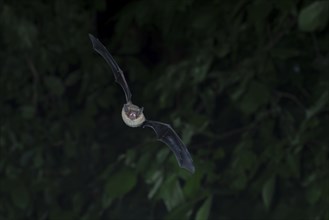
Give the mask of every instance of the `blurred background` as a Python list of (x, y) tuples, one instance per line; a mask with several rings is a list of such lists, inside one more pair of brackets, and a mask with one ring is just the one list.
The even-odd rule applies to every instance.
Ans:
[[(329, 61), (328, 1), (294, 0), (212, 0), (208, 1), (194, 0), (87, 1), (83, 0), (31, 1), (1, 1), (0, 2), (0, 135), (0, 219), (39, 219), (43, 220), (80, 219), (146, 219), (240, 220), (249, 219), (329, 219), (328, 77)], [(87, 33), (92, 33), (104, 43), (125, 73), (133, 95), (133, 103), (144, 107), (147, 118), (171, 124), (187, 145), (195, 162), (196, 172), (192, 175), (178, 166), (174, 156), (166, 145), (157, 141), (152, 129), (126, 127), (121, 118), (121, 108), (125, 101), (124, 94), (103, 58), (93, 51)]]

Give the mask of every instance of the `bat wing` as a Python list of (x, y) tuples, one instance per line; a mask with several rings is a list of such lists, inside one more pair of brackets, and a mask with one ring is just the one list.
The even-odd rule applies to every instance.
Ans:
[(127, 104), (130, 100), (131, 102), (131, 93), (127, 83), (124, 76), (123, 72), (118, 65), (114, 59), (104, 45), (96, 38), (93, 35), (89, 34), (89, 37), (92, 43), (93, 47), (93, 49), (103, 57), (110, 66), (113, 72), (115, 79), (115, 80), (123, 89), (125, 93)]
[(195, 169), (194, 164), (193, 166), (193, 161), (189, 152), (184, 144), (180, 138), (170, 125), (163, 123), (155, 121), (146, 120), (143, 125), (143, 127), (148, 127), (152, 128), (155, 132), (159, 141), (163, 142), (168, 145), (169, 148), (171, 149), (175, 156), (178, 162), (179, 166), (186, 169), (192, 173), (194, 173)]

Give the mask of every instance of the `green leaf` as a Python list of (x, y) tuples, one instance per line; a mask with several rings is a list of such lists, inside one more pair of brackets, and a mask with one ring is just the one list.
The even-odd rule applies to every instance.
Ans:
[(310, 204), (314, 205), (321, 197), (321, 195), (323, 195), (322, 189), (317, 186), (315, 186), (313, 187), (307, 191), (307, 199)]
[(156, 156), (156, 160), (159, 164), (163, 163), (170, 153), (170, 150), (168, 148), (164, 148), (160, 150), (159, 150)]
[(114, 199), (109, 195), (105, 193), (104, 195), (103, 193), (102, 202), (102, 207), (103, 209), (107, 209), (112, 203)]
[(144, 152), (144, 153), (139, 159), (137, 163), (137, 166), (136, 166), (139, 171), (142, 171), (149, 170), (148, 167), (150, 167), (151, 159), (152, 159), (151, 152), (147, 151), (148, 152)]
[(214, 150), (213, 158), (216, 160), (220, 160), (225, 158), (226, 154), (223, 148), (218, 148), (215, 152)]
[(262, 192), (262, 196), (264, 204), (267, 210), (269, 210), (270, 206), (271, 206), (274, 193), (275, 189), (275, 182), (276, 180), (275, 175), (267, 180), (263, 186)]
[(257, 161), (257, 155), (253, 152), (249, 150), (245, 150), (245, 149), (241, 151), (237, 157), (237, 161), (236, 159), (235, 164), (237, 167), (237, 169), (244, 171), (248, 170), (249, 171), (255, 168)]
[(236, 178), (234, 180), (232, 184), (232, 187), (237, 190), (241, 190), (245, 189), (248, 181), (248, 179), (245, 173), (243, 172), (239, 172), (241, 173), (238, 173)]
[(277, 9), (278, 8), (280, 10), (284, 12), (290, 12), (295, 5), (295, 1), (293, 0), (277, 0), (275, 1), (274, 2), (274, 3)]
[(61, 79), (57, 78), (59, 77), (53, 76), (49, 76), (45, 78), (45, 82), (46, 86), (51, 94), (58, 96), (60, 96), (64, 93), (65, 89), (65, 87), (61, 80)]
[(193, 78), (194, 83), (197, 84), (204, 81), (206, 77), (209, 70), (210, 65), (212, 61), (212, 59), (211, 58), (206, 61), (203, 61), (201, 58), (196, 60), (197, 64), (192, 70), (191, 74)]
[(176, 176), (171, 176), (165, 181), (160, 190), (159, 195), (163, 200), (166, 206), (169, 211), (176, 207), (184, 201), (184, 198), (182, 190), (180, 185), (178, 181), (177, 180)]
[(190, 217), (192, 213), (193, 209), (193, 206), (195, 202), (196, 201), (190, 200), (181, 204), (168, 213), (168, 214), (165, 218), (165, 220), (178, 220), (176, 219), (182, 220), (186, 220), (190, 219)]
[(153, 198), (156, 193), (157, 193), (160, 188), (162, 183), (163, 183), (163, 177), (162, 175), (158, 177), (155, 182), (151, 190), (149, 191), (148, 196), (149, 199)]
[(37, 168), (43, 167), (42, 166), (44, 162), (43, 156), (41, 151), (38, 151), (35, 156), (34, 159), (34, 166)]
[(51, 210), (49, 212), (49, 220), (60, 220), (58, 219), (66, 220), (75, 219), (75, 213), (73, 211), (69, 210), (64, 210), (56, 206), (51, 206)]
[(13, 188), (11, 191), (11, 197), (14, 204), (21, 209), (26, 209), (28, 206), (30, 199), (30, 197), (26, 187), (22, 182), (15, 182), (17, 183), (13, 184)]
[(315, 115), (324, 108), (325, 104), (328, 103), (328, 96), (329, 92), (327, 91), (325, 91), (322, 95), (317, 101), (314, 106), (313, 106), (309, 109), (307, 110), (306, 114), (306, 118), (309, 119)]
[(93, 95), (89, 95), (86, 102), (85, 103), (85, 111), (87, 115), (92, 116), (96, 115), (98, 112), (98, 106), (96, 104), (96, 97)]
[(300, 174), (300, 155), (298, 154), (288, 154), (286, 159), (287, 161), (287, 168), (289, 168), (293, 177), (299, 178)]
[(208, 198), (199, 209), (197, 212), (196, 216), (196, 220), (207, 220), (209, 217), (210, 210), (212, 202), (212, 196), (208, 197)]
[(96, 1), (95, 4), (94, 3), (96, 9), (100, 11), (104, 11), (106, 8), (107, 2), (104, 0), (98, 0), (100, 1)]
[(33, 23), (26, 20), (18, 23), (16, 29), (20, 42), (19, 42), (22, 47), (22, 48), (26, 49), (28, 48), (32, 48), (33, 44), (33, 43), (36, 39), (37, 31), (38, 30), (34, 24)]
[(30, 105), (24, 105), (26, 106), (22, 106), (21, 109), (21, 113), (22, 117), (26, 119), (30, 119), (34, 117), (35, 113), (35, 107)]
[(196, 172), (191, 176), (186, 179), (186, 181), (185, 185), (183, 189), (184, 193), (187, 197), (192, 197), (199, 193), (198, 192), (200, 188), (201, 181), (203, 176), (203, 172)]
[(64, 83), (65, 83), (66, 86), (71, 86), (77, 83), (81, 78), (81, 72), (77, 71), (73, 72), (71, 72), (67, 78), (66, 78)]
[(129, 191), (133, 189), (136, 184), (137, 181), (136, 174), (134, 173), (130, 170), (126, 168), (123, 168), (123, 170), (121, 170), (116, 173), (115, 174), (108, 177), (108, 180), (105, 186), (105, 194), (104, 196), (113, 198), (117, 198), (122, 196), (129, 192)]
[(185, 127), (182, 133), (182, 140), (185, 144), (189, 144), (191, 140), (191, 139), (195, 133), (195, 132), (194, 128), (190, 125), (189, 125), (185, 126)]
[(270, 1), (253, 1), (253, 4), (250, 4), (248, 12), (250, 23), (253, 23), (256, 29), (256, 33), (258, 34), (260, 38), (263, 37), (264, 33), (264, 29), (266, 25), (265, 21), (271, 12), (273, 8), (273, 3)]
[(327, 1), (318, 1), (314, 2), (310, 5), (302, 9), (298, 17), (298, 21), (299, 29), (302, 31), (308, 32), (312, 32), (317, 30), (321, 31), (325, 28), (328, 22), (329, 14), (329, 1), (325, 0)]
[(244, 112), (248, 114), (252, 113), (258, 109), (260, 107), (265, 104), (269, 101), (270, 95), (269, 88), (265, 85), (261, 83), (254, 81), (249, 84), (247, 92), (244, 94), (242, 99), (240, 102), (241, 108)]

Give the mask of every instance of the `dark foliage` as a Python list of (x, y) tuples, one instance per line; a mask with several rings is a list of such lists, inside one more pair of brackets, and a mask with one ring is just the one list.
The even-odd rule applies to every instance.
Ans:
[[(44, 220), (73, 219), (194, 219), (198, 220), (215, 219), (227, 220), (242, 219), (329, 219), (329, 135), (328, 78), (329, 60), (328, 1), (290, 0), (254, 0), (224, 1), (179, 0), (158, 1), (152, 0), (128, 1), (40, 1), (13, 1), (0, 1), (0, 203), (0, 219), (40, 219)], [(178, 166), (173, 155), (165, 145), (156, 141), (154, 133), (148, 129), (131, 129), (122, 122), (120, 112), (125, 100), (124, 95), (106, 64), (92, 49), (87, 33), (92, 33), (104, 42), (125, 73), (136, 104), (144, 107), (146, 117), (171, 124), (189, 147), (197, 170), (193, 176)]]

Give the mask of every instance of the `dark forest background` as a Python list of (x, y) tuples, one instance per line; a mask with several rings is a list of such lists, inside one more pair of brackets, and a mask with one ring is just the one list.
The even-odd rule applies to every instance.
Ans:
[[(191, 219), (195, 220), (294, 219), (329, 220), (329, 129), (328, 84), (329, 54), (328, 1), (292, 0), (220, 0), (114, 1), (60, 0), (0, 1), (0, 219), (37, 219), (44, 220), (79, 219), (83, 220), (106, 219)], [(188, 146), (196, 165), (196, 172), (192, 175), (178, 166), (174, 156), (166, 145), (156, 141), (154, 132), (150, 129), (126, 127), (121, 118), (121, 109), (125, 99), (121, 87), (114, 82), (113, 74), (103, 59), (93, 51), (87, 33), (92, 33), (106, 45), (124, 72), (133, 94), (133, 103), (144, 107), (147, 118), (170, 123)]]

